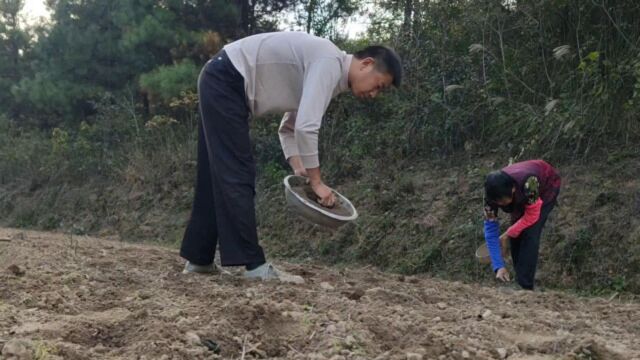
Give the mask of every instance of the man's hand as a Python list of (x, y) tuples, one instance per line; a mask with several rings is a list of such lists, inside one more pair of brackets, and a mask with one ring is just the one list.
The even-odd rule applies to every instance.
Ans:
[(288, 161), (293, 170), (295, 175), (300, 176), (308, 177), (307, 171), (304, 167), (301, 159), (299, 155), (294, 155), (289, 158)]
[(506, 258), (508, 254), (509, 242), (509, 236), (505, 233), (501, 235), (499, 239), (500, 241), (502, 256), (504, 258)]
[(510, 280), (510, 275), (507, 269), (503, 267), (502, 266), (496, 273), (496, 278), (504, 282), (509, 282)]
[(320, 167), (315, 168), (307, 169), (310, 184), (314, 192), (318, 197), (318, 202), (323, 206), (331, 208), (335, 205), (336, 200), (333, 191), (322, 182), (321, 178)]
[(323, 183), (322, 182), (314, 184), (312, 181), (311, 185), (313, 190), (318, 197), (318, 201), (321, 205), (326, 207), (331, 208), (335, 205), (335, 196), (332, 190)]

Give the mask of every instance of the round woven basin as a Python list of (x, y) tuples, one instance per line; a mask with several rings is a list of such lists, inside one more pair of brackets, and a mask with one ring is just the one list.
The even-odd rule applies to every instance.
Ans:
[(315, 224), (323, 226), (332, 229), (336, 229), (345, 224), (354, 220), (358, 217), (357, 211), (348, 199), (336, 191), (332, 189), (336, 198), (336, 205), (332, 208), (327, 208), (321, 205), (316, 201), (316, 197), (310, 185), (307, 184), (307, 178), (301, 176), (289, 175), (284, 180), (286, 201), (290, 210)]
[(491, 259), (489, 253), (486, 243), (483, 243), (476, 251), (475, 255), (478, 261), (483, 264), (489, 264), (491, 263)]

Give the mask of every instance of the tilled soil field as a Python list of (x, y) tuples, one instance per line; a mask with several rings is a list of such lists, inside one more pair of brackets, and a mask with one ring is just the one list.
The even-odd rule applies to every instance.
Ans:
[(391, 359), (640, 359), (640, 304), (619, 299), (581, 298), (558, 292), (528, 292), (443, 281), (427, 277), (407, 277), (382, 273), (370, 268), (340, 270), (321, 266), (279, 263), (281, 267), (306, 279), (306, 285), (296, 285), (242, 280), (238, 269), (212, 276), (181, 274), (183, 263), (174, 249), (52, 233), (0, 229), (0, 347), (3, 359)]

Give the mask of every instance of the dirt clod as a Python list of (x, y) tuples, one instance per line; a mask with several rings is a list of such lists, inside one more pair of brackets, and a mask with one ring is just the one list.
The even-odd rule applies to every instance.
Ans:
[(2, 349), (2, 353), (3, 359), (10, 360), (29, 360), (33, 359), (32, 351), (32, 347), (31, 343), (25, 340), (19, 339), (12, 339), (7, 342)]
[(320, 285), (321, 288), (325, 290), (330, 291), (335, 289), (336, 288), (327, 282), (321, 282)]
[(348, 298), (348, 299), (357, 301), (365, 295), (365, 291), (361, 289), (356, 289), (352, 291), (346, 291), (342, 293)]
[(492, 315), (492, 311), (487, 309), (482, 315), (481, 314), (482, 319), (487, 319)]
[(19, 266), (14, 264), (11, 264), (7, 269), (9, 272), (16, 276), (21, 276), (25, 275), (25, 270)]
[(192, 332), (187, 332), (185, 335), (185, 339), (188, 344), (195, 345), (199, 345), (201, 344), (201, 340), (199, 336), (196, 333)]

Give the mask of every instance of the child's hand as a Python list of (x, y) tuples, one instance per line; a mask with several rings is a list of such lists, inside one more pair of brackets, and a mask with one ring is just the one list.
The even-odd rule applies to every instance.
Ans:
[(510, 276), (509, 271), (505, 268), (504, 267), (499, 269), (498, 270), (496, 273), (496, 278), (504, 282), (509, 282), (510, 280)]
[(497, 217), (495, 213), (491, 208), (490, 206), (486, 206), (485, 205), (484, 210), (485, 219), (490, 221), (494, 221), (498, 218)]

